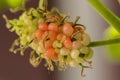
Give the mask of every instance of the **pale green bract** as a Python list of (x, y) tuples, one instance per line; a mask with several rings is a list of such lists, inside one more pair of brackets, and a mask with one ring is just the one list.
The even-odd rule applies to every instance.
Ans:
[[(17, 40), (15, 41), (15, 45), (13, 44), (15, 47), (16, 44), (20, 44), (21, 48), (21, 49), (26, 47), (27, 46), (28, 46), (28, 43), (30, 46), (29, 47), (33, 47), (31, 48), (36, 49), (34, 44), (31, 45), (32, 44), (29, 44), (33, 39), (33, 34), (36, 30), (38, 27), (39, 20), (40, 20), (42, 16), (41, 15), (38, 10), (37, 10), (33, 8), (30, 9), (30, 10), (23, 12), (21, 16), (20, 15), (19, 19), (8, 20), (6, 16), (4, 14), (3, 16), (5, 19), (7, 23), (7, 25), (6, 25), (8, 29), (12, 32), (14, 32), (19, 36)], [(13, 51), (12, 47), (13, 48), (12, 46), (11, 51)], [(21, 41), (20, 42), (20, 43), (17, 42)], [(16, 52), (15, 50), (14, 52)]]

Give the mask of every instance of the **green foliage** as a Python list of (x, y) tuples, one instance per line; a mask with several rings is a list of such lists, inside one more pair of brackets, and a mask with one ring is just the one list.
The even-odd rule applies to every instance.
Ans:
[(26, 1), (24, 0), (7, 0), (8, 7), (9, 6), (13, 8), (18, 7), (19, 7)]
[(1, 10), (6, 7), (4, 6), (8, 6), (6, 4), (6, 0), (0, 0), (0, 10)]
[[(114, 44), (107, 46), (107, 52), (108, 50), (107, 56), (114, 61), (120, 62), (120, 43), (116, 44)], [(116, 31), (113, 27), (109, 27), (106, 31), (105, 34), (105, 38), (108, 39), (120, 38), (120, 36), (119, 32)]]

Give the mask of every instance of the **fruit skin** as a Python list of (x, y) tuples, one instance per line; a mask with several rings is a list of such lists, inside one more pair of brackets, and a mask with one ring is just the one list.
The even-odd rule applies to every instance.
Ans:
[(53, 48), (52, 47), (53, 41), (49, 40), (48, 40), (46, 41), (45, 42), (45, 49)]
[(69, 22), (65, 23), (64, 22), (63, 29), (64, 30), (62, 30), (65, 35), (67, 36), (71, 36), (72, 35), (74, 30), (72, 26)]
[(70, 38), (71, 37), (66, 37), (65, 41), (63, 43), (64, 47), (68, 48), (68, 49), (72, 48), (72, 42)]
[[(108, 57), (109, 57), (111, 61), (120, 62), (120, 43), (118, 44), (113, 44), (106, 47), (107, 49), (107, 53), (108, 51), (107, 56)], [(120, 36), (119, 32), (117, 32), (112, 26), (108, 28), (105, 32), (105, 38), (108, 39), (120, 38)]]
[(45, 23), (40, 23), (39, 25), (39, 29), (43, 31), (47, 31), (48, 29), (48, 25)]
[(71, 56), (73, 59), (77, 59), (78, 58), (80, 53), (79, 50), (75, 49), (72, 49), (71, 52)]
[(48, 26), (48, 30), (56, 32), (58, 32), (59, 29), (57, 23), (50, 23)]
[(39, 29), (35, 31), (37, 32), (34, 33), (34, 35), (38, 40), (40, 40), (44, 32)]
[(71, 60), (69, 63), (70, 66), (72, 67), (76, 67), (80, 64), (75, 60)]
[(48, 36), (51, 41), (57, 40), (56, 39), (57, 33), (53, 31), (49, 31), (48, 34), (49, 32), (49, 36)]
[(70, 50), (67, 48), (64, 47), (60, 49), (60, 55), (61, 55), (65, 56), (70, 54)]
[(50, 59), (54, 59), (56, 56), (55, 49), (54, 48), (50, 48), (46, 50), (44, 54), (45, 57)]
[(57, 34), (57, 38), (56, 36), (57, 40), (61, 40), (63, 38), (64, 34), (62, 33)]
[(78, 41), (73, 41), (72, 43), (72, 47), (73, 49), (77, 49), (82, 47), (82, 45), (81, 41), (80, 41), (76, 40)]
[(11, 7), (13, 8), (18, 7), (20, 7), (21, 6), (24, 1), (25, 3), (25, 0), (7, 0), (7, 4)]
[(90, 47), (89, 49), (89, 53), (85, 55), (84, 59), (85, 58), (87, 60), (91, 59), (93, 56), (93, 51)]

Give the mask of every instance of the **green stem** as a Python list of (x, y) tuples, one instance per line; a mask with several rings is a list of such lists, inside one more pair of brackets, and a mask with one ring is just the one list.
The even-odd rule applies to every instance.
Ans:
[(92, 42), (87, 46), (89, 47), (93, 47), (102, 46), (114, 44), (120, 43), (120, 38), (116, 38), (114, 39), (107, 40), (99, 41)]
[(47, 10), (47, 6), (48, 4), (47, 0), (39, 0), (39, 8), (45, 11)]
[(99, 1), (101, 0), (87, 0), (96, 10), (107, 22), (111, 25), (120, 33), (120, 18), (118, 17), (104, 5)]
[(39, 6), (38, 7), (43, 10), (44, 8), (43, 4), (44, 0), (39, 0)]

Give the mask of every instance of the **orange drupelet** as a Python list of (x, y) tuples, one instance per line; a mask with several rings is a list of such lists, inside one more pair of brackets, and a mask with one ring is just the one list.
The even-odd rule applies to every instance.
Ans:
[(45, 23), (40, 23), (39, 25), (39, 29), (43, 31), (47, 31), (48, 29), (48, 25)]
[(52, 41), (56, 40), (57, 33), (54, 31), (49, 31), (48, 34), (48, 38)]
[(62, 33), (58, 33), (57, 38), (56, 36), (57, 40), (61, 40), (63, 38), (64, 34)]
[(67, 23), (64, 23), (63, 28), (62, 30), (65, 35), (67, 36), (71, 36), (73, 33), (74, 29), (70, 23), (69, 22), (65, 22)]
[(44, 58), (53, 59), (56, 57), (55, 49), (53, 48), (49, 48), (45, 51), (44, 55), (46, 57)]
[(39, 40), (40, 40), (44, 32), (45, 31), (43, 31), (39, 29), (34, 33), (34, 36)]
[(48, 40), (46, 41), (45, 42), (45, 49), (53, 48), (52, 47), (53, 41), (49, 40)]
[(63, 43), (64, 47), (71, 49), (72, 47), (72, 42), (70, 38), (71, 37), (66, 37), (65, 41)]
[(58, 28), (59, 30), (57, 23), (50, 23), (48, 26), (48, 30), (56, 32), (58, 32)]

